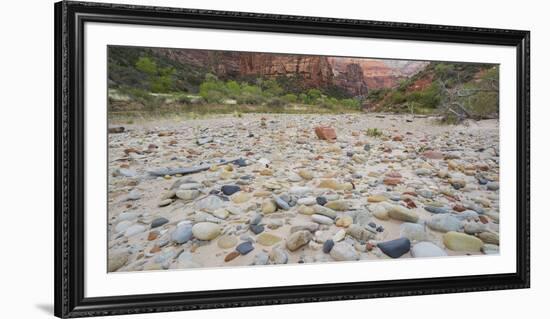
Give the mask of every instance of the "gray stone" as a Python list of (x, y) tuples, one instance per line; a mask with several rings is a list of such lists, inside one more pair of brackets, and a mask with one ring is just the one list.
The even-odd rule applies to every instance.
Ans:
[(314, 214), (311, 217), (314, 222), (325, 225), (331, 225), (334, 223), (333, 219), (330, 218), (322, 215)]
[(154, 228), (159, 227), (169, 222), (169, 220), (163, 217), (161, 217), (154, 219), (151, 223), (151, 229)]
[(407, 238), (411, 241), (423, 241), (427, 239), (427, 234), (425, 230), (423, 225), (418, 224), (414, 223), (403, 223), (400, 227), (400, 237), (403, 237)]
[(264, 252), (260, 252), (259, 254), (255, 255), (252, 265), (265, 265), (267, 264), (269, 260), (269, 256), (268, 254)]
[(328, 239), (330, 240), (325, 241), (323, 245), (323, 252), (328, 254), (331, 251), (335, 244), (333, 240), (332, 239)]
[(330, 256), (336, 261), (352, 261), (359, 260), (359, 255), (352, 245), (344, 241), (335, 244), (330, 251)]
[(288, 261), (288, 256), (286, 252), (283, 249), (279, 248), (275, 248), (270, 252), (269, 257), (270, 259), (273, 264), (286, 264)]
[(285, 210), (289, 210), (290, 208), (289, 204), (284, 200), (280, 197), (279, 196), (275, 196), (274, 199), (276, 204), (278, 208)]
[(294, 251), (307, 244), (313, 237), (313, 236), (309, 231), (303, 230), (304, 231), (299, 231), (292, 234), (288, 237), (286, 242), (286, 246), (290, 251)]
[(377, 246), (382, 252), (390, 257), (394, 258), (398, 258), (409, 251), (411, 246), (410, 242), (408, 238), (403, 237), (396, 239), (376, 244)]
[(211, 195), (199, 200), (195, 203), (195, 207), (198, 209), (212, 212), (224, 206), (224, 201), (219, 197), (215, 195)]
[(434, 230), (442, 232), (457, 231), (462, 230), (462, 225), (461, 221), (452, 215), (446, 214), (438, 214), (440, 215), (435, 215), (430, 218), (426, 223), (428, 227)]
[(237, 246), (236, 249), (241, 255), (245, 255), (254, 250), (254, 247), (251, 242), (247, 241), (245, 241)]
[(414, 258), (431, 257), (438, 257), (447, 256), (447, 253), (441, 248), (430, 242), (424, 241), (423, 241), (412, 246), (411, 250), (411, 254)]
[(144, 232), (146, 229), (146, 227), (142, 225), (135, 225), (128, 227), (125, 231), (125, 236), (130, 237), (137, 234)]
[(171, 237), (172, 241), (177, 242), (175, 243), (181, 244), (185, 243), (191, 239), (192, 235), (192, 225), (190, 224), (182, 224), (178, 226), (177, 226), (175, 230), (171, 233)]

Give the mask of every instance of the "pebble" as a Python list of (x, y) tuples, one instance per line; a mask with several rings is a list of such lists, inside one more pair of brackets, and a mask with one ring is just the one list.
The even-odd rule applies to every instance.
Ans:
[(326, 198), (322, 196), (318, 196), (320, 197), (316, 197), (316, 203), (319, 205), (324, 206), (328, 202)]
[(274, 198), (276, 206), (281, 209), (285, 210), (289, 210), (290, 208), (289, 204), (280, 197), (279, 196), (275, 196)]
[(342, 229), (335, 233), (332, 239), (334, 242), (338, 242), (344, 239), (346, 235), (346, 230)]
[(329, 208), (324, 207), (324, 206), (317, 205), (313, 206), (313, 207), (315, 214), (323, 215), (332, 219), (335, 219), (337, 215), (337, 213), (333, 210)]
[(429, 228), (433, 230), (443, 232), (458, 231), (462, 229), (462, 224), (460, 220), (452, 215), (446, 214), (441, 214), (439, 215), (435, 215), (430, 218), (426, 223)]
[(410, 239), (402, 237), (400, 238), (384, 242), (378, 243), (377, 246), (382, 252), (390, 257), (394, 258), (398, 258), (410, 251)]
[(151, 223), (151, 229), (154, 228), (159, 227), (169, 222), (169, 220), (163, 217), (161, 217), (154, 219)]
[(161, 200), (158, 204), (159, 207), (164, 207), (170, 205), (172, 203), (172, 199), (163, 199), (165, 200)]
[(375, 203), (382, 202), (387, 200), (387, 197), (386, 197), (382, 195), (372, 195), (367, 198), (367, 201), (371, 203)]
[(477, 235), (482, 241), (488, 244), (500, 245), (499, 244), (499, 235), (495, 233), (491, 232), (482, 232)]
[(236, 237), (235, 236), (227, 235), (221, 235), (217, 241), (218, 248), (227, 249), (234, 247), (237, 243), (238, 241)]
[(322, 248), (323, 252), (327, 254), (330, 253), (331, 249), (333, 248), (335, 244), (333, 240), (331, 238), (323, 243), (323, 247)]
[(497, 182), (488, 182), (486, 185), (487, 189), (493, 191), (495, 191), (499, 189), (499, 183)]
[(218, 208), (220, 209), (217, 209), (211, 214), (217, 218), (222, 219), (227, 219), (229, 215), (229, 211), (223, 208)]
[(221, 188), (222, 193), (225, 195), (229, 196), (240, 191), (241, 189), (241, 187), (236, 185), (223, 185)]
[(330, 201), (323, 206), (325, 207), (333, 210), (340, 211), (345, 211), (349, 210), (349, 202), (344, 200), (337, 200), (333, 201)]
[(344, 216), (337, 217), (335, 224), (339, 227), (346, 227), (350, 226), (353, 222), (353, 218), (352, 217), (347, 215), (342, 215)]
[(373, 238), (374, 234), (363, 227), (356, 224), (352, 224), (347, 228), (346, 233), (347, 234), (360, 241), (366, 241)]
[(426, 206), (425, 205), (424, 209), (429, 212), (435, 214), (449, 214), (450, 212), (448, 209), (440, 207)]
[(269, 199), (263, 201), (261, 209), (262, 213), (266, 214), (270, 214), (275, 212), (277, 209), (277, 207), (274, 201)]
[(443, 235), (443, 242), (446, 247), (451, 250), (458, 251), (464, 251), (479, 252), (483, 244), (482, 240), (476, 237), (462, 233), (454, 231), (450, 231)]
[(315, 213), (314, 207), (310, 206), (301, 205), (298, 209), (298, 213), (305, 215), (311, 215)]
[(298, 173), (300, 177), (304, 179), (305, 180), (310, 180), (314, 178), (314, 176), (312, 172), (308, 170), (300, 170)]
[(288, 257), (287, 253), (280, 248), (274, 248), (269, 254), (269, 258), (272, 262), (274, 264), (286, 264), (288, 261)]
[(236, 204), (241, 204), (246, 202), (250, 200), (252, 196), (249, 193), (241, 191), (237, 193), (230, 199)]
[(132, 225), (125, 230), (125, 236), (130, 237), (143, 232), (146, 230), (146, 227), (142, 225)]
[(334, 223), (333, 219), (329, 218), (329, 217), (317, 214), (313, 214), (312, 216), (311, 214), (312, 221), (316, 222), (317, 223), (325, 225), (331, 225)]
[(269, 260), (269, 256), (267, 253), (261, 252), (259, 254), (255, 255), (252, 265), (264, 265), (268, 264)]
[(411, 251), (410, 249), (411, 255), (411, 256), (415, 258), (432, 257), (440, 257), (447, 256), (447, 254), (444, 250), (433, 243), (426, 241), (422, 241), (412, 246)]
[(490, 244), (484, 244), (481, 249), (484, 254), (499, 254), (499, 247), (498, 245)]
[(129, 257), (127, 251), (121, 250), (117, 251), (110, 251), (108, 254), (108, 272), (114, 272), (123, 267), (127, 262)]
[(118, 223), (115, 227), (115, 232), (120, 233), (126, 231), (130, 226), (134, 224), (132, 221), (128, 220), (122, 220), (122, 221)]
[(290, 251), (294, 251), (305, 245), (311, 240), (313, 236), (312, 235), (309, 231), (303, 230), (304, 231), (299, 231), (292, 234), (288, 237), (286, 242), (286, 246)]
[(255, 234), (259, 234), (263, 232), (265, 228), (264, 227), (263, 225), (257, 225), (253, 224), (249, 226), (250, 230)]
[(200, 222), (192, 226), (192, 232), (194, 237), (200, 240), (211, 240), (215, 238), (220, 234), (221, 230), (220, 226), (217, 224), (209, 222)]
[(299, 205), (303, 205), (310, 206), (317, 204), (316, 198), (314, 197), (305, 197), (297, 200), (297, 204)]
[(225, 262), (229, 262), (233, 260), (239, 256), (240, 254), (240, 253), (236, 251), (233, 251), (231, 252), (225, 256), (224, 260)]
[(141, 194), (137, 190), (133, 189), (135, 190), (130, 191), (128, 195), (127, 196), (127, 200), (137, 200), (141, 198)]
[(415, 212), (404, 207), (399, 205), (394, 205), (389, 208), (388, 213), (390, 218), (400, 220), (402, 221), (415, 223), (417, 222), (419, 218), (417, 214)]
[(245, 255), (254, 250), (254, 247), (252, 243), (248, 241), (244, 241), (246, 242), (243, 242), (236, 247), (236, 251), (240, 253), (241, 255)]
[(282, 239), (278, 236), (270, 233), (262, 232), (257, 238), (257, 243), (264, 246), (271, 246), (281, 241)]
[(388, 210), (383, 206), (381, 205), (377, 205), (372, 208), (373, 217), (374, 216), (380, 220), (387, 220), (390, 218)]
[(297, 224), (292, 226), (290, 230), (290, 233), (293, 233), (298, 231), (305, 230), (309, 231), (313, 233), (319, 229), (319, 224), (312, 222), (307, 222), (305, 223)]
[(209, 211), (213, 212), (217, 209), (221, 208), (224, 204), (223, 200), (219, 197), (215, 195), (211, 195), (199, 200), (195, 203), (195, 207), (200, 210)]
[(183, 244), (190, 240), (191, 239), (193, 235), (192, 230), (192, 225), (190, 224), (181, 224), (183, 225), (178, 225), (175, 230), (171, 233), (171, 240), (179, 244)]
[(400, 227), (400, 237), (403, 237), (408, 239), (411, 241), (423, 241), (427, 239), (427, 234), (425, 230), (423, 225), (418, 224), (414, 223), (403, 223)]
[(330, 251), (330, 256), (336, 261), (352, 261), (359, 260), (359, 255), (352, 245), (344, 241), (343, 242), (339, 242), (335, 244), (334, 245)]

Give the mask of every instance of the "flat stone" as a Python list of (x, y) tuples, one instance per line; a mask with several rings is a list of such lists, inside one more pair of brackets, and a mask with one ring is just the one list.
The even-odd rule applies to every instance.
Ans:
[(220, 233), (221, 229), (219, 225), (214, 223), (208, 222), (200, 222), (192, 226), (192, 232), (194, 237), (200, 240), (211, 240), (217, 237)]
[(411, 249), (411, 253), (412, 257), (416, 258), (429, 257), (440, 257), (447, 256), (447, 253), (441, 248), (430, 242), (426, 241), (422, 241), (414, 245)]
[(381, 205), (377, 205), (372, 208), (372, 210), (373, 216), (379, 219), (380, 220), (386, 220), (390, 219), (389, 213), (387, 209), (383, 206)]
[(276, 206), (281, 209), (285, 210), (289, 210), (290, 208), (289, 204), (280, 197), (279, 196), (275, 196), (274, 198)]
[(394, 258), (398, 258), (407, 253), (410, 249), (411, 244), (409, 239), (404, 237), (396, 239), (376, 244), (377, 246), (382, 252), (390, 257)]
[(356, 239), (361, 241), (365, 241), (374, 238), (374, 234), (363, 227), (356, 224), (352, 224), (347, 228), (346, 233), (347, 234)]
[(143, 232), (146, 230), (146, 227), (142, 225), (132, 225), (125, 230), (125, 236), (130, 237)]
[(311, 240), (313, 236), (312, 235), (309, 231), (299, 231), (292, 234), (288, 237), (286, 242), (286, 246), (290, 251), (294, 251), (305, 245)]
[(255, 225), (253, 224), (249, 226), (249, 229), (255, 234), (259, 234), (263, 232), (265, 228), (264, 227), (263, 225)]
[(306, 197), (298, 199), (297, 204), (300, 205), (311, 206), (317, 204), (316, 198), (314, 197)]
[(255, 255), (253, 260), (252, 265), (264, 265), (268, 264), (269, 260), (269, 256), (268, 254), (264, 252), (261, 252), (256, 255)]
[(336, 222), (336, 226), (341, 227), (346, 227), (350, 226), (353, 222), (353, 218), (352, 217), (347, 215), (342, 215), (344, 216), (337, 217)]
[(424, 209), (429, 212), (435, 214), (449, 214), (450, 212), (450, 211), (444, 208), (440, 207), (429, 206), (425, 206)]
[(290, 232), (291, 233), (298, 232), (296, 231), (306, 230), (312, 232), (312, 233), (318, 230), (319, 228), (319, 224), (314, 222), (305, 222), (307, 223), (298, 224), (291, 227)]
[(281, 241), (282, 239), (274, 234), (263, 232), (256, 238), (257, 243), (264, 246), (271, 246)]
[(314, 214), (312, 216), (311, 214), (312, 221), (316, 222), (317, 223), (325, 225), (331, 225), (334, 223), (333, 219), (330, 218), (322, 215)]
[(308, 170), (300, 170), (298, 173), (299, 176), (305, 180), (310, 180), (314, 178), (314, 176), (312, 172)]
[(477, 235), (484, 243), (490, 244), (499, 245), (499, 236), (497, 233), (489, 232), (483, 232)]
[(233, 247), (237, 244), (238, 240), (235, 236), (227, 235), (221, 235), (217, 241), (217, 243), (218, 247), (224, 249), (228, 249)]
[(241, 204), (246, 202), (250, 200), (252, 196), (249, 193), (240, 191), (241, 192), (236, 193), (231, 199), (235, 204)]
[(128, 252), (124, 250), (119, 250), (121, 251), (109, 251), (108, 256), (108, 272), (114, 272), (121, 268), (125, 265), (128, 260)]
[(122, 221), (118, 223), (115, 227), (115, 232), (120, 233), (126, 231), (126, 229), (127, 229), (134, 224), (134, 222), (129, 220), (122, 220)]
[(382, 195), (372, 195), (367, 198), (368, 203), (369, 202), (374, 203), (382, 202), (387, 200), (387, 197), (386, 197)]
[(314, 207), (310, 206), (301, 205), (298, 209), (298, 213), (305, 215), (311, 215), (315, 213)]
[(404, 207), (399, 205), (393, 205), (388, 211), (389, 216), (393, 219), (401, 220), (402, 221), (415, 223), (417, 222), (419, 217), (418, 216), (415, 212)]
[(477, 237), (454, 231), (450, 231), (443, 235), (443, 241), (446, 247), (451, 250), (458, 251), (464, 251), (479, 252), (483, 245), (483, 241), (478, 238)]
[(217, 209), (211, 214), (217, 218), (222, 219), (227, 219), (229, 215), (229, 211), (223, 208), (218, 208), (220, 209)]
[(211, 195), (199, 200), (195, 203), (195, 207), (200, 210), (208, 211), (212, 212), (224, 206), (224, 204), (223, 200), (219, 197), (215, 195)]
[(154, 219), (151, 223), (151, 229), (154, 228), (159, 227), (169, 222), (169, 220), (163, 217), (161, 217)]
[(241, 187), (236, 185), (223, 185), (221, 188), (222, 193), (225, 195), (229, 196), (234, 194), (240, 191), (241, 189)]
[(315, 214), (323, 215), (332, 219), (335, 219), (337, 215), (337, 213), (333, 210), (329, 208), (323, 206), (317, 205), (313, 206), (313, 207)]
[(318, 197), (316, 197), (316, 203), (319, 205), (324, 206), (328, 202), (326, 198), (327, 197), (320, 196)]
[(245, 255), (254, 250), (254, 247), (251, 242), (247, 241), (246, 241), (244, 242), (243, 242), (236, 247), (236, 251), (238, 251), (241, 255)]
[(229, 262), (236, 258), (240, 255), (240, 253), (236, 251), (232, 251), (234, 252), (231, 252), (227, 255), (226, 256), (224, 259), (225, 262)]

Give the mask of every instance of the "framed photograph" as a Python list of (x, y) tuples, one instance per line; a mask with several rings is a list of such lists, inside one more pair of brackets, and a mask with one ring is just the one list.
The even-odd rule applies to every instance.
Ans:
[(355, 20), (328, 18), (62, 1), (55, 5), (56, 124), (55, 313), (58, 318), (140, 313), (506, 289), (529, 288), (529, 31)]

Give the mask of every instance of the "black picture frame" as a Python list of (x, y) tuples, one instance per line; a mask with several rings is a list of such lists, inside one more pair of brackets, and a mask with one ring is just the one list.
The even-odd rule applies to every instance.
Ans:
[[(55, 237), (55, 315), (62, 318), (90, 316), (131, 314), (229, 307), (234, 307), (371, 298), (526, 288), (530, 286), (530, 233), (529, 229), (530, 203), (530, 112), (530, 31), (389, 22), (238, 12), (63, 1), (55, 4)], [(239, 30), (393, 39), (496, 45), (514, 47), (517, 53), (517, 148), (516, 152), (517, 160), (517, 269), (516, 273), (399, 280), (242, 289), (85, 298), (84, 293), (84, 89), (84, 29), (85, 22), (99, 22), (147, 25)]]

